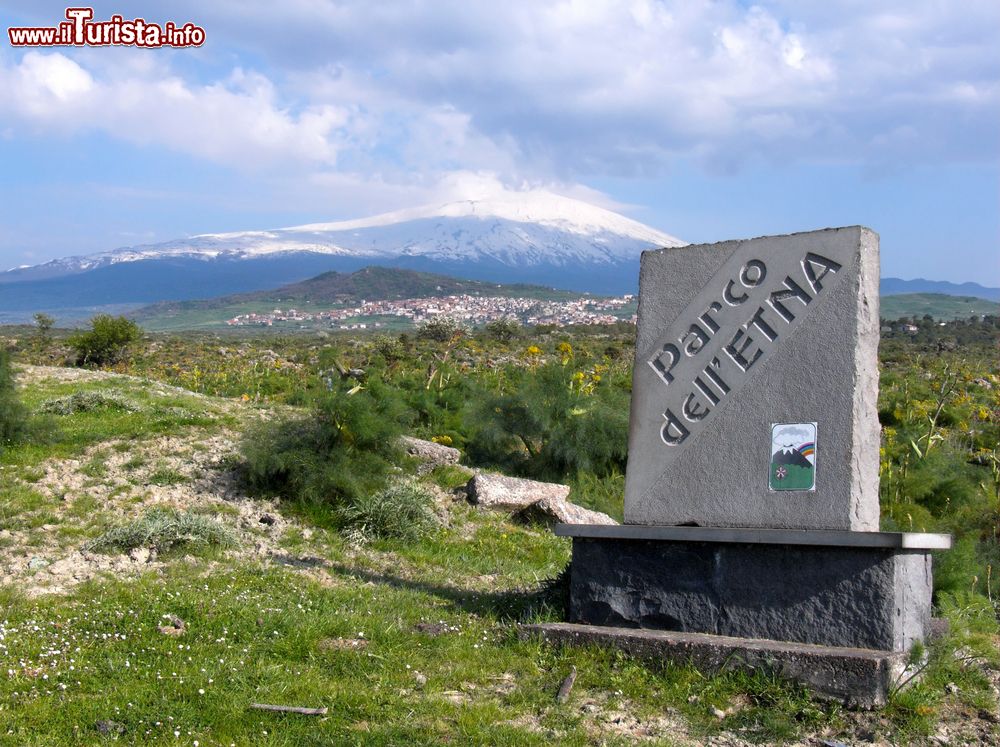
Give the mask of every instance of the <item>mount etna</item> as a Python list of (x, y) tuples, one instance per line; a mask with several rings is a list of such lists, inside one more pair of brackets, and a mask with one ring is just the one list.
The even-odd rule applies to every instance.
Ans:
[(159, 244), (125, 248), (83, 257), (71, 257), (0, 273), (0, 312), (24, 312), (195, 299), (266, 289), (297, 282), (328, 271), (352, 272), (366, 266), (383, 265), (500, 283), (526, 283), (610, 294), (635, 290), (639, 256), (644, 249), (683, 245), (683, 241), (601, 207), (542, 191), (530, 191), (484, 200), (469, 200), (390, 213), (359, 220), (305, 225), (275, 230), (201, 235)]
[[(366, 267), (383, 266), (494, 283), (522, 283), (597, 294), (635, 293), (642, 250), (685, 245), (680, 239), (609, 210), (581, 201), (540, 190), (505, 193), (497, 197), (409, 209), (356, 220), (313, 224), (263, 231), (205, 234), (160, 243), (123, 248), (86, 256), (74, 256), (0, 272), (0, 323), (28, 321), (34, 312), (43, 311), (64, 321), (84, 318), (99, 310), (119, 313), (156, 303), (186, 301), (277, 289), (327, 272), (352, 273)], [(967, 283), (962, 285), (884, 278), (883, 294), (923, 292), (1000, 299), (1000, 290)], [(968, 314), (964, 305), (956, 315)]]

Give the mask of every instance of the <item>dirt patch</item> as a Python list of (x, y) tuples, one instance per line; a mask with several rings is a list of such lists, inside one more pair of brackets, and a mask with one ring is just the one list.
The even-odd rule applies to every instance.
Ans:
[[(140, 548), (128, 554), (111, 555), (86, 551), (86, 542), (106, 529), (135, 519), (150, 509), (171, 509), (208, 515), (236, 530), (241, 542), (226, 555), (266, 562), (281, 552), (281, 539), (295, 525), (279, 513), (276, 502), (249, 498), (243, 491), (234, 467), (238, 462), (238, 432), (229, 431), (206, 433), (194, 427), (184, 434), (147, 440), (112, 440), (89, 448), (76, 459), (50, 459), (14, 478), (13, 484), (36, 496), (37, 505), (24, 510), (15, 502), (10, 507), (19, 516), (18, 529), (0, 529), (0, 582), (16, 585), (30, 595), (65, 592), (82, 582), (104, 574), (126, 579), (165, 564), (155, 553)], [(183, 396), (211, 399), (211, 410), (237, 412), (253, 420), (266, 414), (237, 402), (213, 398), (161, 383), (102, 371), (22, 365), (18, 374), (21, 386), (47, 382), (135, 381), (155, 396)], [(296, 535), (304, 535), (310, 530), (297, 527)]]

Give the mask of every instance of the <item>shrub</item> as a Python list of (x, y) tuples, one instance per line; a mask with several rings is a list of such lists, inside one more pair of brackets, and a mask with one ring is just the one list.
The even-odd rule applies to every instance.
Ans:
[(398, 481), (375, 493), (363, 494), (338, 509), (338, 514), (343, 526), (361, 539), (376, 537), (395, 538), (412, 541), (428, 534), (437, 525), (432, 509), (432, 498), (427, 490), (414, 481)]
[(491, 397), (473, 406), (469, 421), (476, 428), (466, 448), (475, 460), (543, 479), (564, 479), (583, 471), (602, 476), (624, 471), (627, 448), (628, 411), (627, 394), (618, 388), (600, 383), (600, 375), (575, 372), (568, 366), (552, 363), (540, 367), (509, 394)]
[(417, 333), (418, 339), (428, 339), (440, 342), (448, 342), (464, 336), (467, 330), (459, 321), (449, 317), (438, 317), (425, 323), (418, 328)]
[(497, 341), (506, 343), (519, 338), (522, 332), (522, 327), (518, 320), (508, 317), (491, 321), (485, 325), (485, 332), (491, 338)]
[(136, 323), (122, 316), (116, 317), (101, 313), (90, 320), (90, 330), (78, 332), (69, 338), (69, 344), (77, 353), (77, 365), (84, 366), (90, 365), (99, 366), (110, 365), (127, 360), (130, 346), (140, 339), (143, 331)]
[(28, 412), (19, 400), (9, 356), (5, 350), (0, 349), (0, 452), (6, 446), (21, 438), (26, 432)]
[(248, 487), (256, 492), (338, 508), (382, 489), (389, 473), (401, 453), (398, 445), (403, 409), (394, 392), (373, 378), (364, 389), (338, 390), (322, 396), (311, 415), (275, 423), (266, 423), (248, 433), (242, 445)]
[(374, 337), (373, 342), (373, 349), (379, 355), (390, 365), (402, 359), (405, 353), (403, 345), (399, 339), (385, 334), (379, 334)]
[(181, 547), (199, 549), (231, 547), (236, 544), (236, 537), (233, 531), (219, 522), (201, 515), (173, 510), (154, 509), (146, 512), (142, 517), (125, 525), (113, 528), (85, 545), (86, 550), (97, 552), (128, 551), (142, 547), (160, 552)]
[(96, 391), (85, 391), (62, 397), (48, 400), (39, 405), (39, 412), (58, 415), (69, 415), (81, 412), (88, 412), (103, 409), (112, 409), (127, 412), (137, 412), (141, 409), (139, 405), (117, 393)]

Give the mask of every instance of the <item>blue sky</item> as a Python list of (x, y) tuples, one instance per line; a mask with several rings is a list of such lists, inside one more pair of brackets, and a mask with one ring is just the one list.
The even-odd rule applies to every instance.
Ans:
[[(172, 50), (89, 48), (13, 49), (4, 38), (0, 54), (0, 264), (11, 266), (206, 232), (257, 229), (349, 218), (500, 190), (541, 187), (610, 207), (688, 241), (699, 242), (861, 223), (882, 235), (883, 275), (1000, 284), (1000, 5), (993, 0), (958, 3), (782, 0), (752, 4), (727, 0), (632, 1), (380, 2), (179, 1), (95, 3), (95, 16), (197, 23), (207, 31), (203, 47)], [(64, 19), (65, 3), (13, 1), (0, 10), (2, 26), (53, 25)]]

